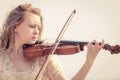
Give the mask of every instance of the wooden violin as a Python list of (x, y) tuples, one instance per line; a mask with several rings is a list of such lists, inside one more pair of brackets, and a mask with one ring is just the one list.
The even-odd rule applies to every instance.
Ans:
[[(83, 42), (75, 41), (61, 40), (59, 44), (54, 53), (54, 54), (59, 55), (67, 55), (79, 53), (80, 51), (84, 51), (84, 46), (87, 46), (85, 45), (89, 43), (87, 42)], [(24, 47), (23, 52), (25, 57), (31, 58), (41, 56), (48, 55), (50, 51), (53, 47), (52, 45), (50, 46), (48, 46), (42, 45), (42, 41), (36, 41), (36, 43), (31, 45), (24, 45)], [(111, 52), (111, 54), (118, 54), (120, 51), (120, 46), (118, 45), (112, 46), (108, 44), (105, 44), (103, 48), (103, 49), (107, 50)], [(93, 45), (96, 43), (92, 42)], [(101, 44), (100, 42), (99, 44)]]
[[(53, 45), (49, 46), (48, 44), (48, 46), (44, 45), (42, 45), (43, 42), (42, 41), (38, 41), (34, 44), (30, 45), (24, 45), (24, 47), (23, 52), (25, 57), (32, 58), (40, 56), (48, 55), (44, 63), (41, 68), (40, 68), (38, 73), (35, 79), (36, 80), (42, 80), (43, 74), (49, 62), (51, 57), (53, 57), (51, 56), (55, 54), (62, 55), (66, 55), (73, 54), (77, 53), (81, 51), (84, 51), (84, 47), (87, 43), (88, 45), (88, 42), (84, 42), (70, 41), (61, 40), (63, 36), (64, 33), (68, 27), (69, 24), (76, 12), (76, 10), (73, 10), (66, 22), (62, 29), (58, 35)], [(112, 53), (110, 54), (118, 54), (120, 51), (120, 47), (119, 45), (111, 46), (109, 44), (105, 44), (103, 48), (103, 49), (108, 50)], [(93, 45), (96, 43), (92, 43)], [(100, 43), (99, 43), (100, 45), (102, 44)]]

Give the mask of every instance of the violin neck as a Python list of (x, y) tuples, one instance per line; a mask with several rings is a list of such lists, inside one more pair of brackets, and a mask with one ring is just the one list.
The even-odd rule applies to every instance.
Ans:
[[(88, 42), (82, 41), (73, 41), (65, 40), (61, 40), (60, 43), (67, 44), (88, 44)], [(92, 44), (95, 44), (93, 41)]]

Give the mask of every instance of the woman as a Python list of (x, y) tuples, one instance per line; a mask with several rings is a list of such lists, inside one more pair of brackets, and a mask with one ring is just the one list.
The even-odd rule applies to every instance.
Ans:
[[(43, 27), (43, 17), (42, 17), (40, 9), (32, 7), (31, 4), (21, 4), (11, 11), (11, 12), (8, 16), (3, 25), (3, 28), (0, 39), (0, 80), (35, 80), (36, 75), (37, 76), (39, 69), (40, 68), (41, 68), (47, 57), (48, 56), (44, 56), (33, 58), (28, 58), (24, 57), (23, 52), (23, 45), (26, 44), (34, 44), (37, 40), (41, 40), (41, 38)], [(93, 64), (95, 59), (99, 52), (103, 47), (104, 45), (104, 40), (100, 46), (96, 40), (95, 41), (95, 45), (88, 43), (87, 47), (88, 51), (87, 52), (86, 61), (84, 65), (72, 79), (73, 80), (84, 80)], [(52, 56), (43, 74), (42, 80), (67, 80), (67, 78), (64, 74), (59, 66), (59, 64), (55, 61), (53, 57)]]

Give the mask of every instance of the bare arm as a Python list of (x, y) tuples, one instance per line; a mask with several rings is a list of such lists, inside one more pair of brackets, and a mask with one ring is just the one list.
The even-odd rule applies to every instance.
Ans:
[(95, 41), (95, 45), (93, 45), (89, 43), (87, 46), (88, 51), (87, 52), (86, 61), (82, 67), (78, 72), (73, 78), (72, 80), (84, 80), (86, 77), (92, 66), (94, 62), (96, 57), (101, 49), (103, 48), (104, 44), (104, 40), (103, 40), (101, 45), (99, 45), (99, 44), (95, 39), (94, 43)]
[[(84, 80), (85, 79), (93, 64), (96, 58), (96, 57), (101, 49), (102, 49), (104, 45), (104, 41), (103, 40), (101, 45), (98, 45), (100, 44), (96, 41), (94, 41), (95, 43), (95, 45), (93, 45), (89, 43), (87, 46), (88, 52), (87, 50), (86, 60), (83, 66), (82, 67), (73, 78), (72, 80)], [(47, 75), (48, 78), (48, 75), (50, 79), (55, 80), (69, 80), (67, 78), (60, 68), (56, 63), (57, 62), (53, 62), (57, 60), (50, 60), (49, 65), (47, 68), (47, 72), (51, 74)]]

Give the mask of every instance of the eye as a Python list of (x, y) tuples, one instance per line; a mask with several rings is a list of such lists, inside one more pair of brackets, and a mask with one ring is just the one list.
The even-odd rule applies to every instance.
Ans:
[(31, 25), (28, 26), (31, 28), (38, 28), (38, 30), (41, 30), (41, 26)]
[(35, 28), (35, 26), (31, 25), (28, 27)]
[(38, 26), (38, 30), (41, 30), (41, 28), (42, 27)]

